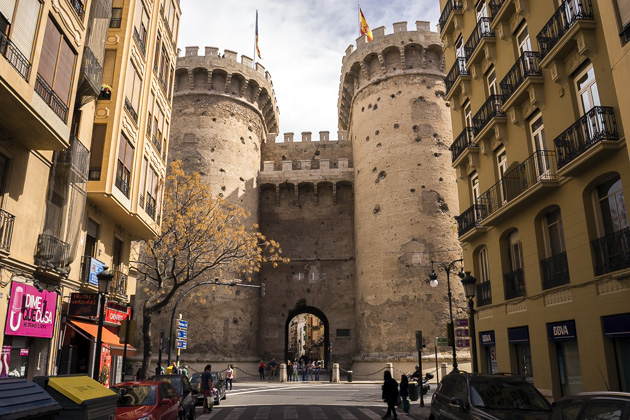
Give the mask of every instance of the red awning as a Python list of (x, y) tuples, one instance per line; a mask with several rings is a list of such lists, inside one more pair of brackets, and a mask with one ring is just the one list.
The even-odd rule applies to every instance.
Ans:
[[(118, 356), (122, 356), (124, 351), (124, 343), (120, 343), (120, 338), (107, 329), (103, 327), (102, 330), (102, 343), (107, 344), (110, 348), (112, 355)], [(71, 326), (77, 327), (86, 333), (90, 335), (96, 340), (98, 332), (98, 325), (96, 324), (88, 323), (75, 320), (70, 320)], [(127, 356), (136, 356), (136, 348), (130, 345), (127, 345)]]

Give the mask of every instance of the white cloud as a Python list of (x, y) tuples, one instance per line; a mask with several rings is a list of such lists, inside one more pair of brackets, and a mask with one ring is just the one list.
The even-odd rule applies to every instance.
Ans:
[[(346, 0), (181, 0), (182, 16), (179, 37), (179, 46), (183, 51), (186, 46), (199, 46), (202, 55), (205, 46), (217, 47), (221, 50), (228, 49), (250, 57), (254, 56), (255, 11), (259, 11), (259, 45), (263, 60), (258, 60), (271, 74), (280, 113), (280, 132), (294, 132), (297, 140), (302, 131), (312, 131), (315, 140), (319, 131), (331, 131), (331, 139), (336, 139), (337, 123), (337, 100), (342, 58), (347, 47), (359, 37), (357, 4)], [(361, 8), (371, 29), (385, 25), (387, 33), (391, 33), (393, 22), (407, 21), (409, 29), (414, 29), (416, 20), (430, 21), (434, 31), (440, 13), (438, 0), (384, 0), (368, 0), (361, 3)]]

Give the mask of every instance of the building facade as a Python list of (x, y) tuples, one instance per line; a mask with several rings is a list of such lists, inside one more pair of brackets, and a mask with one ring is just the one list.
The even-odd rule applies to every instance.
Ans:
[(630, 170), (624, 130), (628, 119), (627, 100), (628, 66), (623, 67), (623, 53), (628, 48), (623, 34), (619, 5), (628, 2), (578, 0), (554, 1), (520, 0), (441, 0), (440, 32), (447, 53), (446, 99), (450, 101), (453, 132), (452, 165), (456, 170), (460, 212), (456, 222), (466, 265), (477, 279), (476, 307), (477, 353), (481, 372), (512, 372), (527, 378), (552, 399), (584, 390), (630, 390), (630, 367), (626, 358), (630, 348), (630, 315), (627, 302), (630, 295), (628, 237), (628, 214), (624, 197), (629, 194)]

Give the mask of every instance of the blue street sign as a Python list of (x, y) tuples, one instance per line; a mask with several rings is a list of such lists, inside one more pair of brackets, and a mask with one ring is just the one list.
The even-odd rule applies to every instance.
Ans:
[(180, 319), (179, 321), (178, 319), (178, 326), (177, 328), (181, 330), (187, 330), (188, 328), (188, 321), (185, 321)]
[(183, 330), (177, 330), (177, 339), (180, 340), (187, 340), (187, 331)]
[(186, 349), (186, 344), (188, 343), (184, 340), (177, 340), (177, 348), (180, 349)]

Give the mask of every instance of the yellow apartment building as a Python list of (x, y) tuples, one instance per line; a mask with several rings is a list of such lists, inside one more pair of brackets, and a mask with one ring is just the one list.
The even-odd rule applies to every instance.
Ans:
[(630, 232), (625, 196), (630, 194), (630, 169), (625, 132), (629, 119), (630, 104), (627, 92), (630, 70), (628, 51), (629, 1), (553, 0), (441, 0), (440, 32), (446, 51), (446, 97), (450, 102), (453, 132), (452, 164), (456, 171), (461, 214), (456, 219), (465, 262), (477, 280), (475, 308), (478, 369), (483, 372), (511, 372), (525, 377), (552, 399), (582, 391), (609, 390), (630, 391)]

